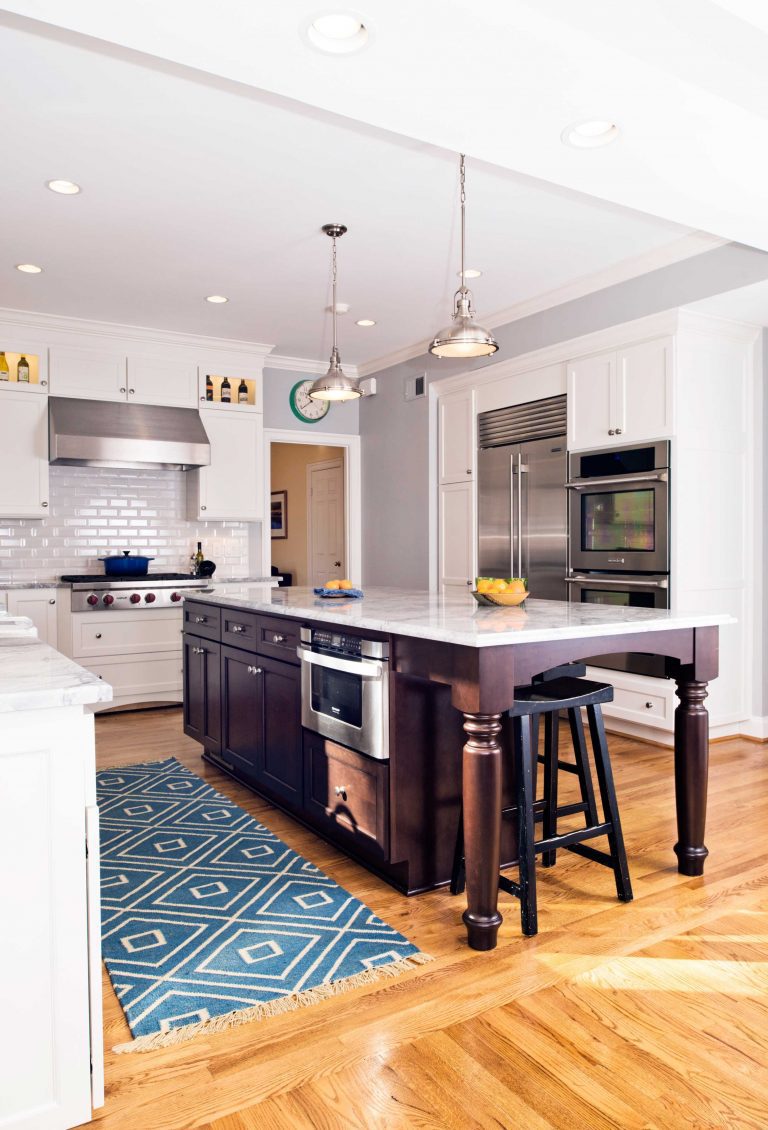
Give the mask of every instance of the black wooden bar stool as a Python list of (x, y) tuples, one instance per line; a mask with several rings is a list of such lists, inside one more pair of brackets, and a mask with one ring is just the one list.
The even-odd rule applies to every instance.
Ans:
[[(516, 690), (514, 703), (509, 712), (513, 729), (514, 770), (517, 805), (502, 809), (502, 816), (518, 815), (518, 853), (519, 883), (501, 874), (499, 888), (520, 898), (523, 935), (531, 936), (537, 933), (537, 914), (535, 856), (541, 853), (543, 865), (554, 865), (558, 848), (565, 848), (613, 870), (618, 898), (626, 902), (633, 898), (605, 732), (600, 705), (613, 699), (612, 686), (566, 675), (542, 680)], [(543, 716), (545, 730), (544, 761), (544, 796), (536, 800), (535, 771), (537, 752), (531, 740), (539, 718)], [(558, 773), (561, 769), (578, 774), (581, 801), (568, 805), (558, 805)], [(574, 764), (560, 760), (558, 753), (558, 723), (561, 710), (568, 713), (575, 758)], [(457, 894), (464, 890), (463, 815), (459, 825), (450, 892)], [(581, 713), (583, 706), (586, 710), (604, 819), (598, 816)], [(562, 816), (583, 812), (585, 827), (558, 835), (557, 821)], [(586, 845), (584, 841), (601, 836), (607, 836), (608, 852)], [(543, 837), (536, 842), (534, 831), (537, 816), (543, 821)]]

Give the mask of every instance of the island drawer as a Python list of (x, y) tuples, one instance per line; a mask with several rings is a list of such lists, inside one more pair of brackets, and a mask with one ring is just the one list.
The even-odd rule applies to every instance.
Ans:
[(282, 617), (266, 617), (260, 616), (258, 624), (258, 649), (259, 653), (296, 664), (300, 663), (297, 652), (300, 640), (300, 622)]
[(228, 608), (221, 608), (221, 637), (222, 643), (254, 653), (257, 649), (259, 619), (254, 613)]
[(183, 627), (184, 631), (216, 641), (220, 640), (221, 634), (221, 610), (217, 607), (207, 604), (185, 600), (183, 606)]
[(305, 731), (304, 752), (305, 779), (304, 786), (304, 809), (318, 827), (340, 843), (351, 846), (366, 854), (387, 859), (389, 846), (389, 768), (387, 762), (372, 759), (348, 749), (309, 731)]

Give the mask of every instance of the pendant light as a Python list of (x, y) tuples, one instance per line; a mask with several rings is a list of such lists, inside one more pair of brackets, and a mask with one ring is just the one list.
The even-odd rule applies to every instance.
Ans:
[(465, 212), (466, 195), (465, 188), (465, 156), (461, 153), (460, 158), (461, 245), (461, 286), (454, 294), (454, 311), (452, 323), (439, 331), (429, 346), (429, 352), (440, 358), (472, 358), (493, 355), (499, 347), (491, 332), (474, 321), (471, 292), (465, 285)]
[(332, 238), (332, 309), (333, 343), (329, 369), (324, 376), (318, 378), (309, 389), (309, 397), (316, 400), (329, 401), (343, 401), (358, 398), (362, 395), (357, 380), (346, 375), (342, 370), (337, 343), (337, 265), (336, 242), (347, 230), (346, 226), (339, 224), (327, 224), (322, 226), (322, 231)]

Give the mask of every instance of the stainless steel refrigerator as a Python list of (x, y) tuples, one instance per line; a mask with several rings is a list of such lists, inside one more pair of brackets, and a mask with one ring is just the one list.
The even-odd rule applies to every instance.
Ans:
[(480, 576), (507, 577), (526, 576), (531, 594), (537, 598), (567, 600), (567, 504), (565, 484), (567, 473), (566, 442), (566, 397), (560, 396), (481, 414), (478, 418), (478, 572)]

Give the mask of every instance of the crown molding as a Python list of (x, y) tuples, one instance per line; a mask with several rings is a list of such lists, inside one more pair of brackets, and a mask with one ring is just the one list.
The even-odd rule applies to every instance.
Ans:
[(214, 351), (218, 353), (234, 352), (266, 357), (275, 346), (270, 344), (212, 337), (116, 323), (101, 322), (44, 313), (6, 308), (0, 308), (0, 325), (10, 325), (33, 329), (39, 332), (50, 332), (135, 342), (143, 344), (162, 345), (191, 348), (199, 352)]
[[(480, 317), (483, 324), (495, 329), (542, 311), (565, 303), (718, 248), (730, 241), (702, 232), (693, 232), (668, 244), (631, 259), (624, 260), (598, 272), (583, 276), (561, 287), (545, 292), (490, 315)], [(431, 338), (358, 366), (360, 375), (364, 377), (424, 355), (428, 350)]]
[[(265, 358), (265, 368), (285, 370), (292, 372), (322, 375), (328, 371), (328, 361), (321, 361), (275, 354)], [(359, 367), (344, 362), (343, 369), (352, 377), (356, 379), (361, 375)]]

